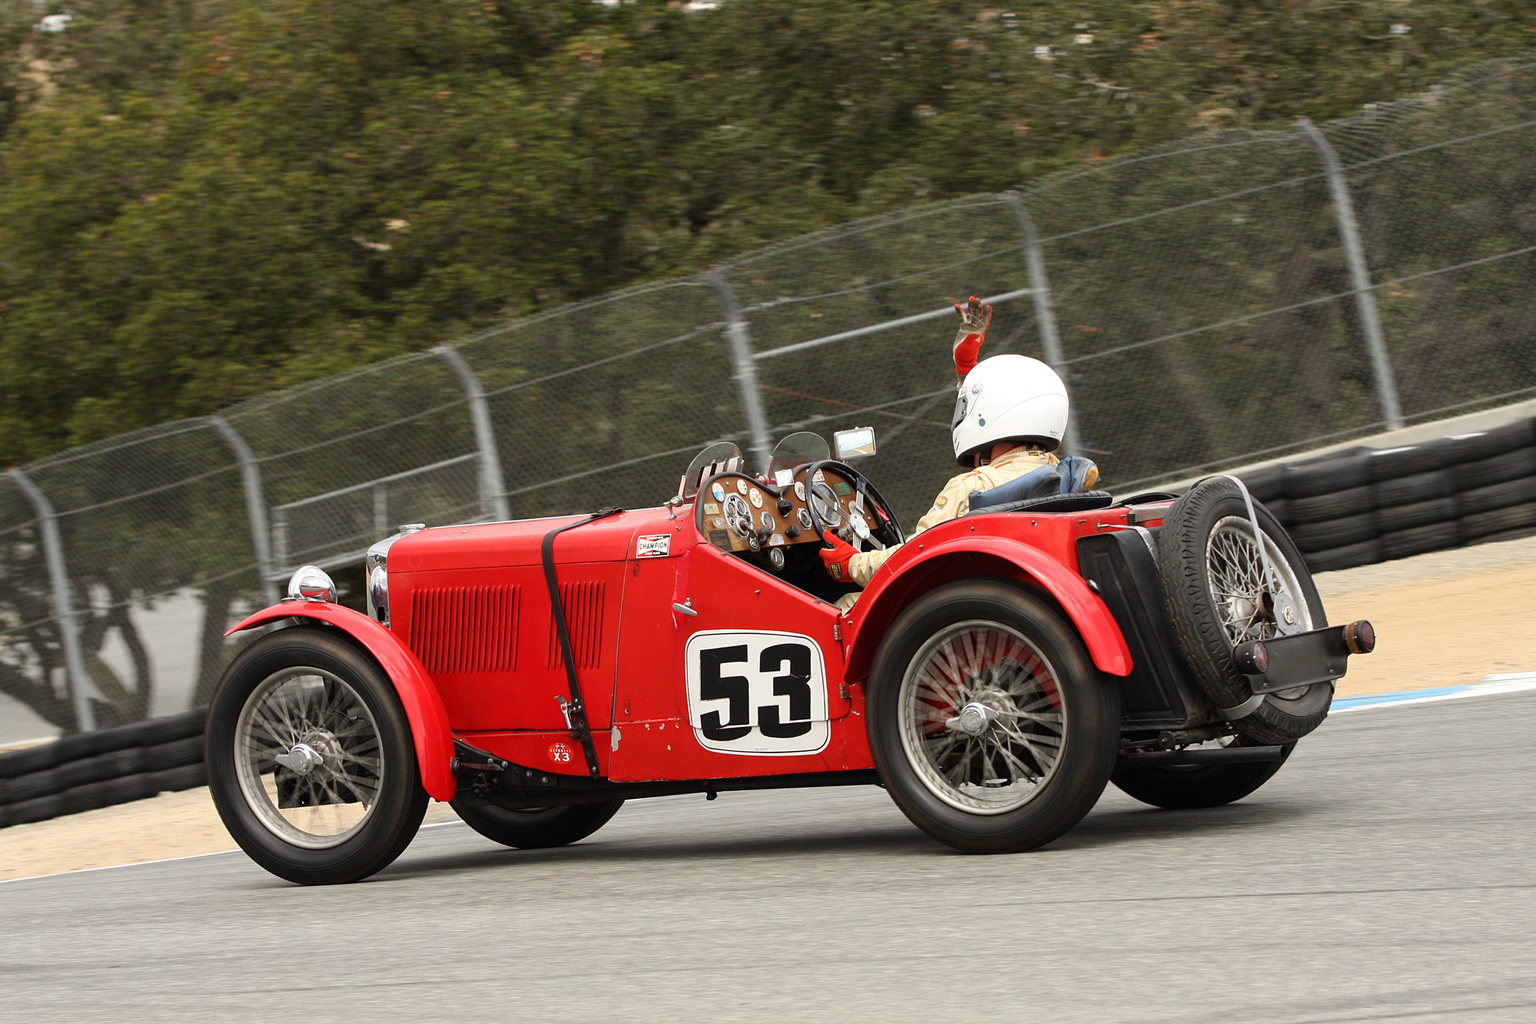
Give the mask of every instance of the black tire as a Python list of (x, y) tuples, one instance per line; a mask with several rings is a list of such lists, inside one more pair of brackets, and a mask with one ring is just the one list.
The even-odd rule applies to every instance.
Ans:
[(1466, 462), (1490, 458), (1515, 450), (1536, 444), (1536, 418), (1525, 418), (1482, 432), (1444, 439), (1451, 452), (1451, 462)]
[(1295, 499), (1332, 493), (1360, 487), (1368, 484), (1367, 473), (1368, 449), (1357, 446), (1316, 460), (1286, 465), (1285, 497), (1292, 499), (1294, 509)]
[[(268, 634), (246, 647), (227, 669), (210, 704), (207, 721), (207, 775), (214, 803), (231, 835), (254, 861), (275, 875), (300, 884), (330, 884), (361, 880), (390, 864), (412, 840), (425, 813), (428, 798), (421, 785), (409, 724), (392, 684), (372, 659), (342, 638), (316, 628), (292, 627)], [(293, 759), (293, 765), (278, 766), (278, 755)], [(198, 767), (189, 766), (160, 773), (166, 776)]]
[(1367, 485), (1344, 490), (1289, 500), (1289, 515), (1292, 523), (1322, 523), (1370, 512), (1373, 507), (1373, 491)]
[(610, 820), (624, 804), (622, 799), (607, 802), (570, 805), (528, 810), (515, 810), (492, 805), (469, 805), (456, 801), (452, 803), (454, 810), (474, 831), (496, 843), (518, 849), (548, 848), (568, 845), (590, 836)]
[(1285, 747), (1280, 759), (1272, 762), (1248, 762), (1168, 767), (1129, 762), (1117, 765), (1110, 781), (1131, 797), (1154, 806), (1169, 809), (1194, 809), (1221, 806), (1250, 795), (1276, 774), (1294, 748), (1294, 743)]
[[(1177, 642), (1199, 686), (1219, 709), (1226, 709), (1239, 734), (1261, 744), (1286, 743), (1305, 735), (1323, 721), (1331, 704), (1332, 686), (1329, 682), (1268, 695), (1249, 708), (1253, 694), (1248, 678), (1234, 666), (1230, 650), (1241, 641), (1273, 637), (1277, 631), (1274, 613), (1259, 610), (1258, 555), (1241, 491), (1229, 479), (1211, 478), (1196, 486), (1171, 507), (1158, 537), (1165, 603)], [(1302, 619), (1301, 628), (1318, 628), (1327, 624), (1322, 604), (1303, 556), (1289, 536), (1260, 503), (1255, 506), (1272, 570), (1282, 578), (1279, 590), (1267, 588), (1272, 595), (1293, 594), (1293, 614)], [(1213, 591), (1212, 577), (1223, 574), (1239, 578), (1255, 592), (1249, 594), (1232, 591), (1223, 605)], [(1246, 614), (1246, 625), (1239, 631), (1219, 610), (1224, 605), (1235, 619)]]
[(1503, 453), (1494, 457), (1456, 465), (1452, 470), (1459, 493), (1514, 480), (1529, 478), (1536, 474), (1536, 446)]
[(1439, 498), (1426, 501), (1380, 509), (1375, 514), (1375, 520), (1379, 533), (1383, 534), (1453, 520), (1458, 516), (1460, 507), (1457, 498)]
[(1466, 491), (1459, 494), (1457, 499), (1459, 514), (1466, 516), (1536, 501), (1536, 475)]
[(1376, 539), (1378, 532), (1373, 514), (1367, 513), (1330, 521), (1298, 524), (1289, 529), (1292, 538), (1300, 549), (1307, 552), (1326, 550)]
[(1249, 491), (1257, 500), (1268, 502), (1283, 498), (1286, 479), (1285, 465), (1276, 464), (1262, 467), (1241, 474), (1241, 478)]
[(1487, 538), (1496, 534), (1523, 529), (1536, 523), (1536, 502), (1494, 509), (1466, 516), (1461, 519), (1463, 535), (1466, 539)]
[(1364, 542), (1315, 552), (1308, 552), (1305, 557), (1308, 569), (1313, 573), (1351, 568), (1383, 561), (1383, 556), (1380, 544), (1376, 539)]
[(1439, 469), (1382, 481), (1372, 484), (1375, 508), (1387, 508), (1395, 505), (1416, 503), (1442, 497), (1452, 497), (1456, 494), (1455, 479), (1451, 470)]
[[(1020, 852), (1047, 844), (1072, 828), (1092, 807), (1106, 786), (1118, 748), (1121, 701), (1120, 688), (1100, 678), (1075, 631), (1043, 601), (1002, 580), (977, 580), (943, 586), (919, 598), (897, 617), (882, 641), (871, 670), (866, 724), (877, 771), (897, 806), (924, 832), (956, 849), (976, 853)], [(941, 693), (930, 670), (958, 650), (952, 665), (966, 674)]]
[(1367, 461), (1367, 477), (1373, 483), (1441, 468), (1449, 464), (1454, 455), (1446, 437), (1426, 443), (1372, 451)]
[(1460, 546), (1463, 538), (1461, 524), (1453, 520), (1448, 522), (1436, 523), (1383, 535), (1379, 538), (1384, 558), (1390, 560)]

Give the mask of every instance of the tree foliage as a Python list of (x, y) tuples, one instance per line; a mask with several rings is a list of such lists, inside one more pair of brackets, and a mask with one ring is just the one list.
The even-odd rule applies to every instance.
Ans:
[(203, 414), (252, 394), (431, 345), (479, 324), (685, 271), (785, 236), (899, 205), (1016, 185), (1037, 175), (1212, 126), (1284, 125), (1297, 114), (1324, 119), (1425, 86), (1472, 59), (1528, 51), (1536, 31), (1522, 0), (1265, 0), (1033, 3), (1013, 11), (962, 1), (729, 0), (706, 12), (654, 0), (604, 4), (567, 0), (81, 0), (65, 32), (47, 34), (15, 21), (0, 36), (0, 465), (175, 417)]

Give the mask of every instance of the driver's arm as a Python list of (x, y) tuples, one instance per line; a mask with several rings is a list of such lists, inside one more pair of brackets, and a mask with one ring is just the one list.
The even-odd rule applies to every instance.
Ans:
[[(911, 535), (914, 536), (936, 525), (964, 514), (968, 509), (970, 491), (976, 488), (975, 473), (964, 473), (951, 478), (928, 511), (917, 522)], [(896, 544), (885, 549), (853, 553), (848, 559), (849, 576), (861, 587), (866, 586), (870, 579), (879, 569), (902, 545)]]

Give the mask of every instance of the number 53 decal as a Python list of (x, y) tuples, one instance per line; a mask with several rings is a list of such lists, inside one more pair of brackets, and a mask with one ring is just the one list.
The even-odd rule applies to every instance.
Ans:
[(690, 636), (685, 649), (687, 695), (690, 721), (701, 744), (707, 749), (728, 753), (776, 755), (814, 753), (824, 749), (830, 737), (826, 678), (821, 650), (809, 637), (790, 633), (751, 631), (703, 631)]

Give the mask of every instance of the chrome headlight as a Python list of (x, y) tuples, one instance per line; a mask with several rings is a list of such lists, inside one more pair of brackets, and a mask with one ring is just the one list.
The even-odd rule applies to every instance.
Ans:
[(313, 565), (305, 565), (297, 569), (290, 578), (287, 593), (288, 600), (293, 600), (318, 603), (337, 603), (337, 589), (331, 577), (322, 569)]
[(400, 527), (399, 533), (375, 543), (366, 551), (364, 569), (369, 615), (387, 627), (389, 626), (387, 555), (392, 545), (401, 538), (424, 528), (424, 524), (407, 524)]

